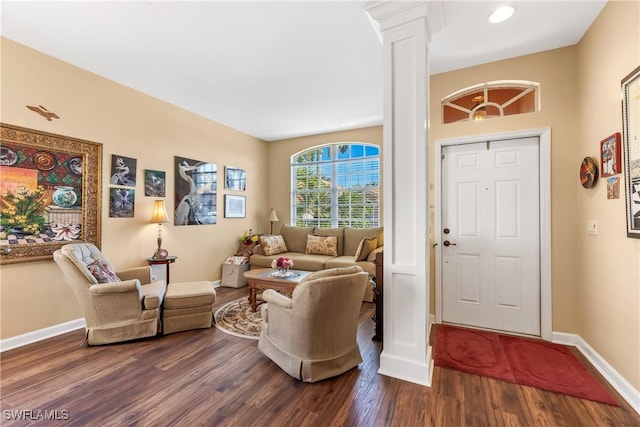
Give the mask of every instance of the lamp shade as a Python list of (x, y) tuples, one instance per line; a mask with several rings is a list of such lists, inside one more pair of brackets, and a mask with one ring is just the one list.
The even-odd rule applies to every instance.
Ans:
[(279, 222), (279, 220), (277, 216), (276, 211), (272, 208), (271, 207), (270, 216), (270, 221), (273, 222)]
[(167, 213), (165, 207), (164, 200), (156, 200), (154, 204), (153, 212), (151, 218), (150, 223), (165, 223), (169, 222)]

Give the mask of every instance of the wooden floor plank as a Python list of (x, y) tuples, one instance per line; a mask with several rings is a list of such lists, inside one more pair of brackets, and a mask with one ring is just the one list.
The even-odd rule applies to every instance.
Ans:
[[(46, 425), (231, 426), (444, 426), (640, 426), (640, 417), (607, 385), (622, 406), (615, 407), (442, 368), (434, 367), (432, 387), (426, 387), (377, 374), (382, 344), (372, 340), (374, 304), (362, 303), (358, 340), (364, 362), (342, 376), (312, 384), (302, 383), (290, 377), (257, 349), (257, 341), (231, 336), (215, 328), (195, 330), (126, 343), (92, 347), (82, 346), (83, 331), (76, 331), (2, 353), (0, 363), (0, 407), (3, 411), (2, 425), (33, 425), (32, 420), (6, 420), (4, 411), (64, 410), (70, 415), (68, 420), (57, 421)], [(215, 308), (247, 294), (246, 288), (218, 288)]]

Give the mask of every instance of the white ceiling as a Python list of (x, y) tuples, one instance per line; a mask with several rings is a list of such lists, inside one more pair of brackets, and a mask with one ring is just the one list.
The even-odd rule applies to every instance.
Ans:
[[(64, 2), (2, 1), (1, 35), (5, 37), (115, 81), (267, 141), (381, 124), (383, 73), (381, 44), (361, 1), (189, 1), (68, 1)], [(486, 18), (502, 1), (447, 1), (443, 2), (445, 28), (433, 36), (430, 48), (430, 67), (433, 74), (560, 47), (576, 44), (603, 8), (607, 0), (531, 1), (509, 1), (517, 7), (513, 19), (500, 24), (489, 24)], [(55, 112), (55, 105), (46, 106)]]

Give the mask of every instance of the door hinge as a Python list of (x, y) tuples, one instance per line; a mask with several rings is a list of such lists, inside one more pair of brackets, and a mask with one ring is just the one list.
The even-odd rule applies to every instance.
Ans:
[(441, 154), (441, 160), (444, 160), (445, 158), (445, 154)]

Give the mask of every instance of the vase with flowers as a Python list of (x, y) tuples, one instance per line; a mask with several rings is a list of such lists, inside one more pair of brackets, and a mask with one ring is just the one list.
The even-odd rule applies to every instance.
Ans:
[(253, 254), (253, 250), (256, 245), (259, 241), (259, 236), (253, 233), (252, 229), (249, 229), (249, 232), (245, 231), (239, 238), (240, 243), (237, 251), (236, 256), (243, 256), (248, 258)]
[(278, 257), (273, 260), (271, 264), (272, 268), (277, 270), (276, 276), (285, 277), (289, 274), (291, 266), (293, 268), (294, 262), (290, 258), (284, 257)]
[(250, 228), (248, 232), (245, 231), (240, 237), (240, 243), (241, 243), (248, 246), (257, 243), (259, 239), (258, 235), (254, 234), (252, 230)]

